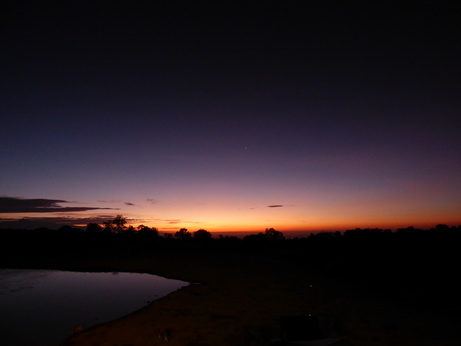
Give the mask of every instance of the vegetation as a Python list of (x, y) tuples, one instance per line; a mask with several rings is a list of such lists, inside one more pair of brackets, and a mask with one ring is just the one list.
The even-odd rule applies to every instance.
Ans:
[(266, 228), (264, 232), (248, 235), (242, 238), (220, 235), (216, 237), (203, 228), (191, 233), (187, 228), (181, 228), (173, 234), (167, 233), (160, 235), (158, 229), (141, 224), (136, 227), (127, 226), (127, 219), (121, 215), (117, 215), (114, 219), (107, 220), (101, 224), (89, 223), (85, 229), (68, 226), (64, 226), (56, 230), (41, 228), (32, 230), (10, 229), (0, 229), (0, 235), (3, 253), (8, 253), (12, 249), (18, 250), (22, 248), (48, 249), (52, 247), (54, 251), (78, 249), (107, 249), (111, 247), (128, 247), (135, 250), (138, 245), (140, 249), (152, 248), (160, 252), (163, 246), (175, 246), (181, 243), (188, 244), (192, 247), (198, 245), (213, 248), (232, 248), (236, 250), (249, 249), (255, 252), (289, 252), (293, 255), (302, 256), (308, 253), (319, 255), (320, 251), (327, 250), (328, 254), (334, 257), (341, 253), (349, 258), (353, 257), (357, 254), (371, 253), (377, 251), (387, 258), (389, 254), (395, 256), (398, 249), (408, 253), (426, 249), (426, 255), (435, 255), (454, 244), (458, 245), (461, 232), (461, 226), (451, 226), (440, 224), (428, 230), (423, 230), (412, 227), (403, 228), (393, 231), (386, 229), (362, 229), (358, 228), (341, 232), (328, 232), (312, 233), (307, 237), (288, 239), (281, 232), (271, 228)]
[(410, 227), (394, 231), (382, 229), (355, 229), (342, 232), (322, 232), (302, 238), (287, 239), (282, 233), (271, 228), (259, 233), (239, 238), (232, 236), (214, 236), (203, 228), (192, 233), (183, 227), (175, 233), (160, 235), (156, 228), (143, 225), (127, 227), (125, 218), (119, 214), (114, 220), (108, 220), (101, 225), (93, 223), (88, 224), (85, 230), (66, 226), (56, 230), (41, 228), (33, 230), (0, 229), (0, 267), (22, 267), (59, 266), (66, 258), (91, 263), (101, 261), (116, 263), (130, 259), (169, 260), (186, 261), (193, 257), (218, 263), (238, 258), (251, 264), (252, 258), (264, 259), (270, 268), (271, 263), (285, 267), (289, 270), (299, 270), (302, 275), (332, 277), (360, 282), (381, 291), (410, 299), (426, 299), (439, 291), (442, 284), (444, 293), (437, 298), (437, 305), (445, 299), (451, 299), (448, 305), (461, 307), (459, 293), (460, 285), (457, 281), (458, 248), (461, 241), (461, 226), (438, 225), (427, 231)]
[[(235, 287), (243, 282), (257, 292), (264, 291), (265, 286), (253, 283), (250, 276), (256, 273), (270, 278), (269, 283), (280, 283), (287, 291), (281, 291), (280, 297), (292, 290), (309, 290), (309, 283), (326, 282), (333, 291), (325, 295), (343, 298), (352, 293), (342, 287), (359, 287), (361, 292), (367, 292), (377, 299), (426, 310), (449, 321), (455, 320), (461, 307), (460, 289), (461, 285), (458, 281), (459, 245), (461, 241), (461, 226), (437, 225), (431, 229), (424, 230), (408, 227), (393, 231), (382, 229), (353, 229), (343, 232), (323, 232), (300, 238), (286, 238), (283, 233), (271, 228), (242, 238), (221, 235), (217, 237), (203, 229), (192, 231), (182, 228), (174, 233), (159, 234), (156, 228), (143, 225), (129, 227), (121, 215), (118, 220), (109, 220), (101, 224), (89, 223), (85, 230), (66, 226), (54, 231), (44, 228), (32, 230), (0, 229), (0, 268), (44, 268), (89, 271), (94, 270), (115, 271), (149, 271), (162, 275), (163, 268), (169, 268), (166, 273), (176, 273), (178, 278), (187, 280), (189, 273), (201, 273), (206, 280), (219, 272), (221, 277), (232, 277), (245, 270), (245, 280), (236, 279)], [(351, 310), (346, 309), (335, 313), (347, 318)], [(220, 281), (218, 285), (221, 289), (229, 285)], [(297, 278), (292, 282), (285, 282), (286, 278)]]

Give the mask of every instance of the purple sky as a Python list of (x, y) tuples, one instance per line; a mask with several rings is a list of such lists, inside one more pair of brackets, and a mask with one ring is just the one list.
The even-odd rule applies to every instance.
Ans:
[[(461, 223), (461, 77), (460, 6), (452, 2), (423, 2), (413, 5), (328, 2), (284, 2), (278, 5), (249, 3), (165, 2), (82, 6), (76, 1), (53, 7), (41, 3), (6, 5), (1, 15), (0, 184), (0, 220), (25, 218), (81, 224), (122, 214), (136, 225), (141, 223), (158, 227), (161, 231), (204, 228), (211, 231), (260, 230), (270, 226), (280, 230), (339, 229), (354, 227), (398, 227)], [(51, 210), (30, 210), (31, 205)]]

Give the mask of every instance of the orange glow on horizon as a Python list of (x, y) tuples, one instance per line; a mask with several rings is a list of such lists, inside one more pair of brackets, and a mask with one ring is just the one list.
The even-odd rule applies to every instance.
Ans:
[[(192, 224), (182, 224), (177, 227), (159, 227), (154, 224), (144, 223), (146, 226), (155, 227), (162, 233), (174, 233), (180, 229), (185, 228), (192, 232), (196, 231), (199, 229), (204, 229), (212, 233), (256, 233), (263, 232), (267, 228), (273, 228), (279, 231), (293, 233), (297, 232), (342, 231), (359, 228), (364, 229), (375, 229), (373, 228), (395, 230), (401, 228), (413, 227), (423, 229), (429, 229), (434, 227), (439, 224), (446, 224), (450, 226), (456, 226), (461, 225), (461, 220), (456, 220), (449, 222), (438, 220), (434, 220), (433, 222), (429, 221), (423, 222), (418, 221), (412, 222), (397, 222), (375, 223), (371, 222), (331, 223), (327, 223), (296, 225), (285, 225), (281, 224), (277, 225), (255, 225), (251, 226), (242, 224), (238, 225), (208, 225), (212, 227), (200, 226)], [(135, 228), (138, 225), (132, 224)]]
[[(230, 195), (225, 199), (212, 194), (208, 199), (203, 198), (198, 200), (188, 196), (181, 199), (163, 197), (161, 202), (152, 203), (142, 197), (132, 196), (126, 199), (134, 202), (129, 204), (115, 200), (91, 204), (104, 210), (78, 212), (26, 213), (20, 216), (13, 213), (2, 215), (4, 219), (25, 219), (46, 221), (58, 224), (72, 224), (85, 228), (88, 223), (95, 222), (100, 224), (120, 214), (128, 220), (127, 226), (137, 227), (141, 224), (156, 228), (162, 233), (173, 233), (184, 227), (191, 232), (203, 229), (213, 233), (229, 233), (236, 232), (255, 233), (262, 232), (267, 228), (273, 228), (281, 232), (343, 231), (348, 229), (363, 228), (398, 229), (412, 226), (416, 228), (426, 229), (434, 227), (438, 224), (453, 226), (461, 225), (460, 210), (456, 203), (441, 205), (421, 195), (416, 195), (416, 201), (406, 195), (396, 198), (379, 196), (375, 197), (371, 192), (367, 192), (355, 196), (345, 195), (324, 195), (319, 193), (306, 198), (303, 193), (299, 195), (293, 194), (285, 198), (278, 198), (274, 196), (251, 197), (245, 198)], [(69, 201), (68, 206), (74, 206)], [(105, 208), (109, 205), (110, 209)]]

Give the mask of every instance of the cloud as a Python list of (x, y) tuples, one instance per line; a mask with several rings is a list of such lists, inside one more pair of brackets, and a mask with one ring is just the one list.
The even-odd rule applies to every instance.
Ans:
[(159, 202), (157, 200), (150, 198), (145, 199), (152, 204), (156, 204)]
[(177, 224), (185, 222), (183, 221), (185, 220), (177, 219), (165, 219), (157, 218), (152, 220), (157, 221), (159, 221), (164, 223), (173, 224)]
[(126, 202), (123, 204), (130, 206), (135, 206), (135, 204), (130, 202)]
[(41, 199), (25, 199), (13, 197), (0, 197), (0, 213), (39, 213), (62, 212), (77, 212), (94, 210), (109, 209), (115, 209), (113, 208), (85, 207), (64, 207), (59, 204), (65, 203), (69, 203), (69, 201), (63, 200)]
[(285, 206), (280, 204), (277, 204), (273, 205), (269, 205), (266, 207), (273, 208), (278, 208), (283, 207)]
[(181, 223), (194, 224), (201, 224), (205, 222), (199, 221), (193, 221), (181, 219), (169, 219), (155, 218), (150, 221), (159, 222), (170, 224), (177, 224)]
[(66, 225), (85, 224), (94, 222), (101, 223), (106, 220), (114, 218), (114, 216), (98, 217), (100, 216), (92, 217), (86, 217), (82, 218), (72, 217), (53, 217), (46, 216), (42, 217), (33, 217), (11, 218), (0, 218), (0, 222), (15, 222), (19, 221), (28, 222), (46, 222), (54, 224)]

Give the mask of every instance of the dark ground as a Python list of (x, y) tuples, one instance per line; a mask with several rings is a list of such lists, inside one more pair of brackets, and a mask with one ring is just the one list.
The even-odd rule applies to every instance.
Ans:
[[(376, 233), (340, 235), (326, 234), (314, 238), (276, 241), (260, 238), (242, 240), (226, 239), (207, 241), (166, 239), (136, 240), (125, 238), (119, 241), (114, 236), (97, 239), (81, 233), (56, 237), (56, 233), (25, 240), (24, 235), (3, 237), (0, 263), (1, 267), (62, 269), (81, 271), (113, 271), (146, 272), (196, 283), (169, 295), (130, 315), (109, 323), (91, 328), (66, 340), (62, 345), (228, 345), (266, 345), (280, 334), (279, 318), (288, 315), (314, 314), (319, 316), (325, 337), (345, 338), (355, 345), (461, 345), (459, 285), (457, 281), (457, 252), (460, 236), (458, 232), (434, 233), (427, 232), (394, 234)], [(165, 341), (165, 333), (169, 335), (169, 340)]]

